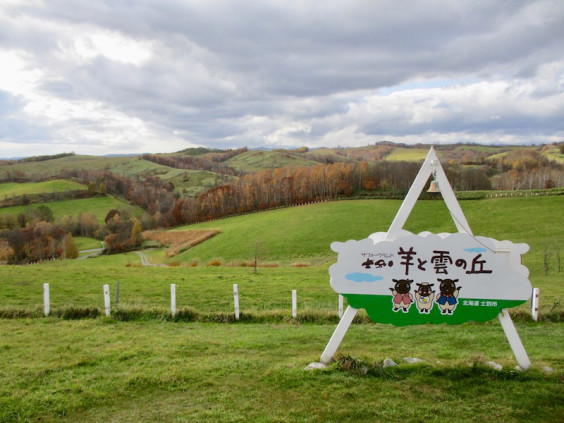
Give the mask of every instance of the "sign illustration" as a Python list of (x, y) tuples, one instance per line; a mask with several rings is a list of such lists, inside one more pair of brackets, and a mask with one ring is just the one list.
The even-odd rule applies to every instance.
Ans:
[[(337, 262), (329, 268), (331, 287), (346, 298), (349, 305), (321, 357), (321, 362), (329, 363), (359, 309), (364, 308), (372, 321), (400, 326), (427, 324), (460, 324), (470, 321), (487, 321), (498, 317), (517, 360), (523, 369), (530, 368), (530, 362), (512, 321), (506, 309), (520, 305), (529, 299), (532, 287), (528, 279), (529, 271), (521, 262), (521, 257), (530, 248), (525, 244), (473, 235), (436, 155), (432, 147), (388, 231), (375, 233), (360, 241), (333, 242), (330, 248), (338, 254)], [(430, 192), (440, 192), (459, 232), (434, 234), (429, 232), (414, 234), (402, 229), (428, 179), (433, 176)]]
[(491, 238), (475, 237), (465, 233), (445, 234), (438, 235), (427, 233), (416, 235), (404, 231), (395, 241), (385, 241), (386, 233), (377, 233), (364, 240), (332, 243), (331, 248), (339, 254), (337, 263), (330, 267), (331, 285), (335, 291), (345, 296), (352, 307), (365, 309), (373, 321), (381, 323), (389, 323), (401, 326), (412, 324), (439, 323), (460, 324), (471, 320), (486, 321), (495, 318), (501, 310), (519, 305), (529, 298), (532, 287), (527, 278), (528, 270), (520, 264), (521, 255), (528, 250), (528, 246), (507, 241), (501, 242)]

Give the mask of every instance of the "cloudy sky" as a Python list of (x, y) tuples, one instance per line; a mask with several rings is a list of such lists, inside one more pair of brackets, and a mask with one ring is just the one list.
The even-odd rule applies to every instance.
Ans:
[(384, 140), (408, 143), (476, 142), (481, 143), (549, 143), (564, 140), (564, 4), (563, 0), (531, 1), (511, 0), (436, 0), (422, 1), (369, 0), (317, 1), (291, 0), (1, 0), (0, 5), (0, 158), (69, 152), (99, 155), (121, 153), (170, 152), (197, 145), (218, 148), (361, 146)]

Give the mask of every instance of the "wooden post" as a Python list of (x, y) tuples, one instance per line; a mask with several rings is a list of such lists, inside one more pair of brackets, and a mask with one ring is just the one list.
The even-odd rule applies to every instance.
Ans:
[(175, 284), (171, 284), (171, 313), (173, 317), (176, 313), (176, 286)]
[(534, 288), (531, 300), (531, 311), (532, 317), (534, 321), (538, 321), (539, 298), (539, 288)]
[(49, 286), (48, 282), (43, 284), (44, 302), (44, 316), (47, 317), (50, 313), (50, 297)]
[(109, 316), (111, 311), (110, 306), (110, 294), (109, 285), (104, 285), (103, 288), (104, 297), (105, 313), (106, 316)]
[(339, 302), (338, 304), (339, 318), (342, 318), (343, 314), (344, 306), (344, 298), (340, 293), (339, 296)]
[(118, 305), (119, 301), (119, 281), (117, 281), (116, 284), (116, 298), (115, 302), (116, 306)]
[(236, 320), (239, 320), (240, 313), (239, 306), (239, 301), (238, 284), (234, 284), (233, 287), (234, 302), (235, 312), (235, 316)]
[(297, 317), (297, 290), (292, 290), (292, 317), (295, 318)]

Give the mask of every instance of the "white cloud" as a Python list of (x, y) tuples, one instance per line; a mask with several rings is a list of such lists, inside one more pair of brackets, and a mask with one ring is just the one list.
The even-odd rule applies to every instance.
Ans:
[(73, 46), (76, 53), (83, 58), (88, 59), (92, 59), (100, 55), (105, 57), (113, 61), (139, 66), (145, 63), (151, 58), (152, 54), (149, 43), (137, 41), (112, 31), (101, 31), (85, 37), (81, 37), (74, 41)]
[[(107, 0), (93, 0), (77, 6), (73, 0), (52, 0), (48, 2), (1, 2), (0, 21), (0, 120), (8, 123), (9, 130), (0, 130), (0, 143), (24, 144), (37, 141), (67, 143), (88, 152), (116, 149), (133, 152), (181, 149), (194, 144), (218, 147), (361, 145), (386, 140), (405, 142), (549, 142), (561, 140), (564, 129), (561, 113), (564, 105), (564, 4), (557, 0), (476, 2), (436, 0), (427, 3), (405, 2), (400, 10), (394, 1), (336, 1), (331, 8), (307, 2), (291, 5), (278, 1), (152, 1), (122, 4)], [(23, 146), (21, 154), (30, 154)]]

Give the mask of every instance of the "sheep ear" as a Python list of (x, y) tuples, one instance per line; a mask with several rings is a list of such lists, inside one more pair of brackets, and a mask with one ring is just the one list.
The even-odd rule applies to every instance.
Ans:
[(441, 279), (437, 278), (437, 281), (442, 282), (445, 280), (443, 279)]
[(456, 279), (451, 282), (455, 283), (459, 281), (459, 280), (460, 279)]
[(413, 283), (413, 280), (406, 279), (406, 282), (410, 283), (409, 284)]
[(431, 287), (432, 287), (435, 285), (433, 284), (428, 285)]
[(398, 280), (394, 279), (391, 280), (394, 282), (398, 282)]
[(416, 285), (420, 287), (422, 284), (420, 283), (416, 283)]

